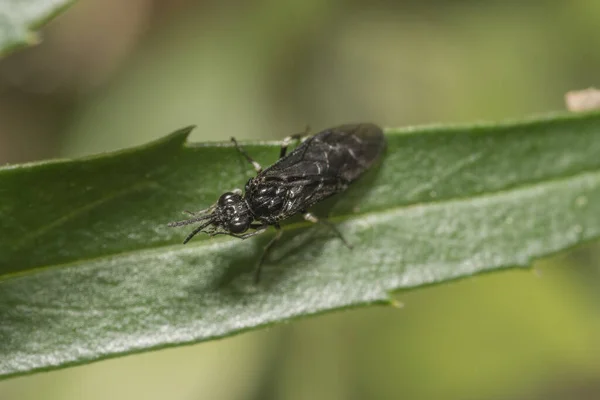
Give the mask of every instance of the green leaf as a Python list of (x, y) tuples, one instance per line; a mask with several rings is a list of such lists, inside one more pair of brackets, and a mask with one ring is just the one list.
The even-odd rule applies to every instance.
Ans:
[[(282, 320), (342, 308), (375, 303), (388, 303), (390, 292), (516, 266), (525, 267), (536, 259), (600, 237), (600, 113), (575, 115), (563, 115), (515, 123), (451, 127), (441, 126), (387, 130), (388, 148), (381, 164), (324, 207), (354, 247), (352, 252), (327, 230), (295, 220), (285, 226), (283, 238), (264, 266), (262, 281), (256, 286), (252, 281), (254, 266), (272, 232), (247, 240), (200, 235), (186, 246), (179, 244), (190, 229), (166, 227), (167, 222), (181, 218), (181, 210), (197, 210), (209, 206), (224, 192), (243, 185), (253, 171), (229, 144), (185, 144), (189, 127), (146, 146), (85, 159), (10, 166), (0, 169), (0, 219), (3, 225), (0, 252), (0, 377), (77, 364), (124, 354), (222, 337)], [(246, 145), (246, 150), (265, 166), (275, 161), (279, 150), (275, 143)]]
[(14, 49), (25, 46), (37, 44), (40, 40), (34, 31), (40, 27), (74, 2), (74, 0), (5, 0), (0, 3), (0, 56), (4, 55)]

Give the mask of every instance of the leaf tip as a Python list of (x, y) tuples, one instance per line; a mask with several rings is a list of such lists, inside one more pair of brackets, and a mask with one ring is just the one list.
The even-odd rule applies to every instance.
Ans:
[(389, 305), (395, 308), (400, 309), (404, 308), (404, 303), (394, 298), (390, 297), (387, 302), (388, 302)]
[(196, 126), (194, 125), (190, 125), (183, 128), (177, 130), (167, 135), (160, 140), (162, 142), (165, 144), (171, 144), (180, 147), (186, 142), (189, 135)]
[(41, 38), (39, 34), (37, 32), (33, 31), (28, 31), (25, 37), (25, 44), (28, 46), (32, 46), (39, 45), (41, 42)]

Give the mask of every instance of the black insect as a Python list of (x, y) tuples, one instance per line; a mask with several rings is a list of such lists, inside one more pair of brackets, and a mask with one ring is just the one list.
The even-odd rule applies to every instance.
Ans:
[(199, 222), (202, 223), (185, 238), (184, 244), (201, 231), (212, 236), (223, 234), (245, 239), (264, 232), (271, 225), (276, 228), (277, 234), (266, 246), (257, 266), (255, 278), (258, 282), (262, 264), (270, 248), (281, 236), (280, 222), (298, 213), (302, 213), (305, 219), (314, 223), (322, 223), (329, 227), (349, 248), (350, 246), (336, 228), (326, 220), (319, 219), (307, 210), (316, 203), (344, 190), (373, 164), (380, 157), (385, 147), (385, 140), (382, 129), (371, 123), (344, 125), (325, 130), (305, 140), (286, 157), (287, 148), (293, 140), (301, 140), (301, 134), (290, 136), (282, 142), (279, 160), (271, 166), (263, 170), (261, 166), (248, 155), (235, 139), (231, 138), (239, 152), (253, 165), (257, 172), (257, 176), (247, 181), (244, 194), (239, 190), (222, 194), (217, 203), (207, 209), (194, 213), (187, 211), (193, 218), (168, 224), (172, 227), (187, 225)]

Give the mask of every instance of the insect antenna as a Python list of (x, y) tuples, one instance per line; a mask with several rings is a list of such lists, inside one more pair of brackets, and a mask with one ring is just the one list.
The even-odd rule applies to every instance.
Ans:
[(203, 230), (204, 228), (213, 223), (213, 220), (212, 219), (207, 222), (194, 229), (188, 236), (184, 239), (183, 244), (185, 244), (189, 241), (197, 234)]
[(168, 223), (168, 227), (177, 227), (189, 225), (198, 222), (203, 221), (207, 221), (198, 227), (193, 230), (184, 240), (183, 244), (186, 244), (193, 237), (205, 228), (214, 222), (213, 215), (211, 214), (206, 214), (201, 216), (185, 220), (180, 221), (176, 221)]
[(204, 215), (202, 216), (189, 219), (180, 221), (176, 221), (168, 223), (169, 228), (170, 227), (176, 227), (188, 225), (201, 221), (212, 218), (212, 215), (208, 214), (210, 215)]

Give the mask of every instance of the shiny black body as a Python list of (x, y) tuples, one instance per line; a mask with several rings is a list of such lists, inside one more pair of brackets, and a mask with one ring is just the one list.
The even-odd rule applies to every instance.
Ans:
[(371, 123), (344, 125), (325, 130), (305, 140), (287, 156), (286, 153), (288, 140), (284, 141), (278, 161), (264, 170), (232, 139), (238, 149), (255, 168), (259, 174), (247, 182), (243, 196), (240, 191), (224, 193), (215, 205), (198, 213), (190, 213), (194, 218), (169, 224), (171, 226), (180, 226), (198, 222), (203, 222), (184, 240), (186, 244), (196, 233), (203, 232), (211, 235), (224, 234), (244, 239), (263, 232), (269, 225), (279, 229), (279, 222), (299, 213), (303, 213), (306, 219), (313, 222), (328, 222), (318, 219), (309, 213), (308, 209), (316, 203), (344, 190), (370, 167), (383, 153), (385, 146), (385, 140), (382, 129)]
[(250, 179), (246, 185), (244, 198), (254, 218), (267, 224), (271, 225), (306, 210), (319, 201), (344, 190), (366, 170), (370, 167), (383, 151), (385, 142), (381, 129), (371, 124), (362, 124), (358, 125), (346, 125), (323, 131), (307, 139), (288, 155), (280, 159), (274, 164), (261, 172), (254, 178)]

